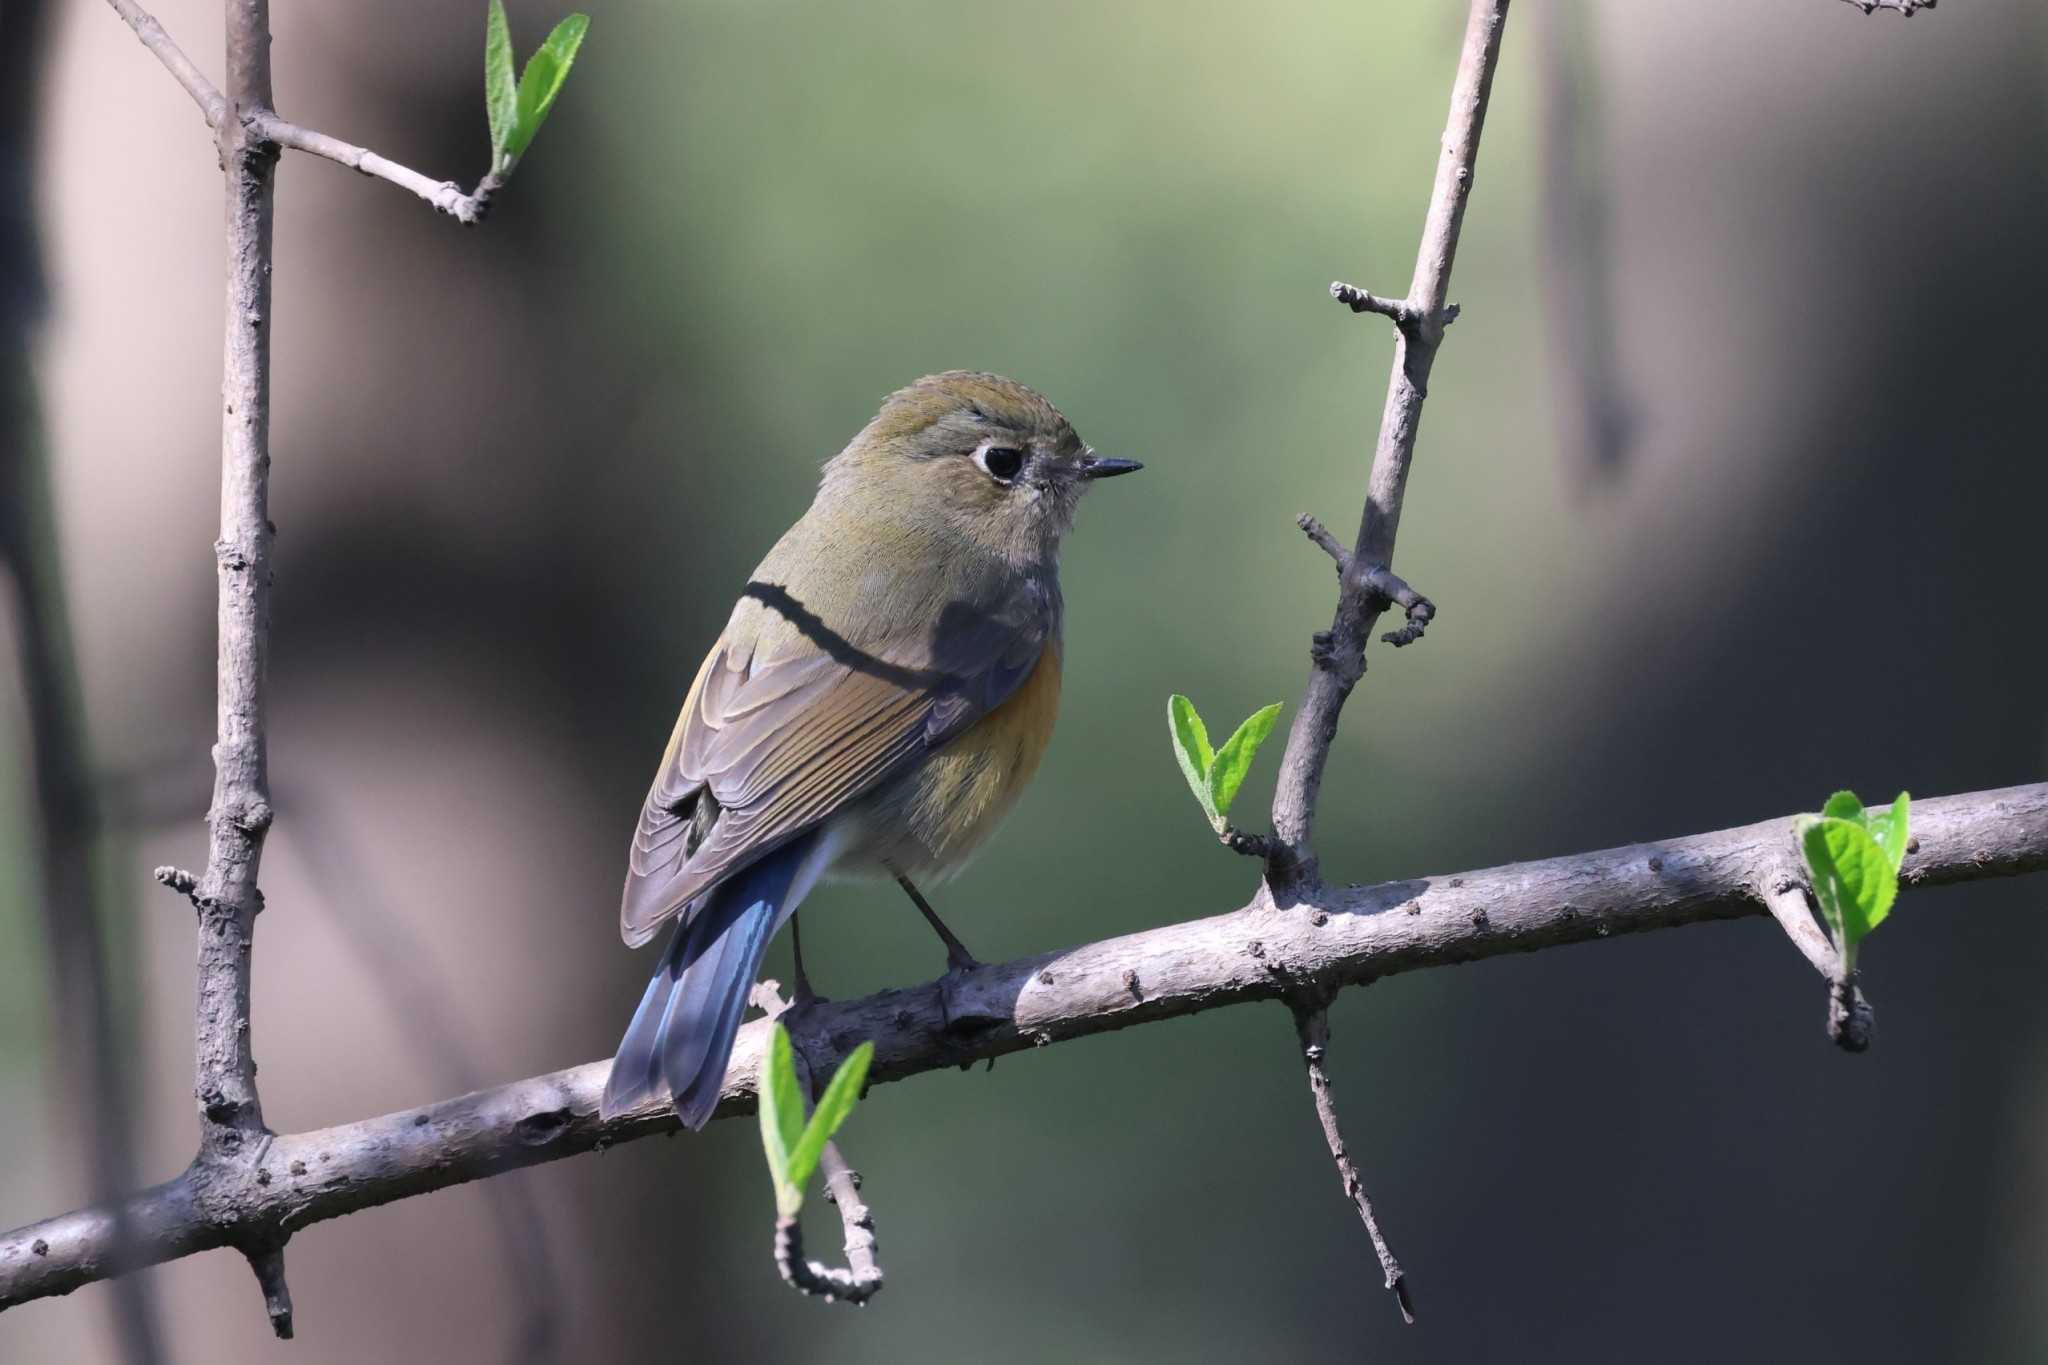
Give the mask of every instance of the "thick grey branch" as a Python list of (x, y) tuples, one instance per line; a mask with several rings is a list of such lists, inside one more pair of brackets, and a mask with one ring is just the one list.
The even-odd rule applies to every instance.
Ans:
[[(1474, 176), (1478, 148), (1509, 0), (1472, 0), (1441, 151), (1410, 288), (1403, 301), (1386, 301), (1344, 284), (1332, 285), (1332, 295), (1356, 310), (1380, 312), (1397, 322), (1396, 348), (1358, 536), (1347, 563), (1385, 569), (1390, 566), (1429, 378), (1443, 333), (1450, 273)], [(1313, 897), (1319, 878), (1311, 842), (1317, 797), (1342, 707), (1363, 672), (1364, 648), (1388, 601), (1345, 572), (1331, 628), (1315, 637), (1308, 688), (1291, 726), (1272, 808), (1276, 850), (1267, 863), (1267, 883), (1283, 903)]]
[[(1313, 904), (1287, 909), (1264, 895), (1233, 912), (966, 972), (943, 989), (939, 982), (814, 1007), (788, 1023), (813, 1067), (832, 1067), (864, 1039), (877, 1044), (871, 1080), (884, 1082), (1071, 1039), (1251, 1001), (1280, 1000), (1405, 972), (1638, 932), (1768, 913), (1761, 889), (1795, 852), (1790, 815), (1741, 828), (1442, 877), (1319, 891)], [(425, 1106), (313, 1132), (277, 1136), (232, 1165), (201, 1167), (124, 1200), (133, 1265), (158, 1263), (214, 1247), (250, 1244), (358, 1210), (677, 1128), (673, 1114), (657, 1109), (601, 1120), (597, 1107), (610, 1063), (599, 1061)], [(1922, 801), (1914, 807), (1918, 845), (1901, 872), (1907, 888), (2048, 870), (2048, 783)], [(0, 1308), (77, 1288), (117, 1272), (110, 1210), (92, 1206), (0, 1235)], [(726, 1081), (722, 1117), (749, 1112), (767, 1024), (743, 1028)], [(944, 998), (971, 1005), (976, 1029), (949, 1030)]]

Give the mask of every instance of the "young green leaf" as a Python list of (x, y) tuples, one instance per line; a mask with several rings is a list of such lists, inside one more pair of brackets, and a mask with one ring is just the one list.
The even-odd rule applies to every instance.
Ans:
[(1845, 790), (1834, 793), (1828, 800), (1823, 809), (1822, 818), (1838, 818), (1860, 823), (1865, 819), (1865, 809), (1859, 798), (1853, 793)]
[(1249, 772), (1258, 750), (1270, 734), (1282, 708), (1282, 703), (1274, 703), (1262, 708), (1244, 721), (1216, 753), (1208, 774), (1211, 806), (1219, 816), (1226, 816), (1244, 779)]
[(567, 76), (590, 22), (587, 15), (576, 13), (562, 20), (528, 61), (521, 76), (516, 95), (516, 117), (505, 151), (513, 161), (524, 154), (550, 110)]
[(489, 0), (485, 62), (486, 100), (492, 148), (492, 169), (503, 169), (508, 143), (513, 133), (517, 117), (517, 92), (509, 27), (502, 0)]
[(1183, 695), (1173, 694), (1169, 699), (1169, 725), (1176, 756), (1187, 783), (1212, 824), (1220, 823), (1221, 815), (1214, 803), (1208, 779), (1215, 759), (1204, 724), (1191, 701)]
[(842, 1063), (820, 1100), (807, 1126), (791, 1149), (789, 1161), (789, 1178), (800, 1190), (815, 1169), (826, 1143), (852, 1112), (859, 1099), (874, 1053), (873, 1042), (864, 1042)]
[(1886, 855), (1895, 874), (1900, 868), (1906, 854), (1909, 838), (1910, 802), (1909, 793), (1901, 792), (1886, 812), (1869, 814), (1866, 818), (1869, 830)]
[(1832, 816), (1804, 824), (1801, 838), (1815, 894), (1844, 954), (1845, 963), (1852, 965), (1855, 947), (1887, 916), (1897, 894), (1897, 874), (1887, 855), (1861, 822)]
[(764, 1147), (780, 1215), (793, 1218), (801, 1207), (804, 1178), (793, 1173), (793, 1152), (805, 1132), (804, 1104), (795, 1074), (791, 1042), (785, 1028), (779, 1022), (773, 1029), (764, 1058), (757, 1102)]

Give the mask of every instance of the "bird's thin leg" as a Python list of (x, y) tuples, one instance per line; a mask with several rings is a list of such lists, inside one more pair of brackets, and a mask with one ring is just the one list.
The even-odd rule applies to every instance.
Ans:
[(958, 972), (972, 970), (982, 965), (942, 920), (913, 883), (904, 874), (891, 868), (897, 882), (946, 946), (949, 971)]
[(792, 1009), (801, 1009), (817, 1003), (820, 999), (812, 988), (804, 968), (801, 955), (798, 913), (793, 912), (790, 921), (790, 929), (793, 957), (794, 986), (790, 1005)]

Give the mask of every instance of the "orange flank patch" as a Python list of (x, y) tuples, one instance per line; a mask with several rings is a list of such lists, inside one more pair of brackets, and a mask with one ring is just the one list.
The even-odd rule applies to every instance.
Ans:
[(967, 858), (1002, 820), (1037, 770), (1054, 730), (1061, 689), (1061, 661), (1057, 644), (1048, 644), (1030, 675), (1005, 702), (927, 761), (921, 773), (911, 818), (913, 832), (938, 867), (949, 871)]

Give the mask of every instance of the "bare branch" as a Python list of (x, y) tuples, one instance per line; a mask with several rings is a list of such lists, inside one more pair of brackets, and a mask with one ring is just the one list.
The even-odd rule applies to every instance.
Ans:
[(1293, 1016), (1319, 1124), (1347, 1196), (1353, 1200), (1370, 1238), (1384, 1274), (1386, 1288), (1394, 1293), (1405, 1322), (1412, 1325), (1417, 1319), (1405, 1275), (1381, 1230), (1360, 1174), (1341, 1135), (1329, 1076), (1325, 1065), (1330, 1038), (1326, 1000), (1311, 1005), (1293, 1004)]
[[(238, 96), (235, 102), (243, 125), (258, 143), (270, 143), (319, 156), (408, 190), (438, 210), (466, 225), (478, 224), (486, 216), (492, 197), (504, 182), (496, 173), (484, 175), (474, 193), (466, 193), (452, 181), (437, 181), (374, 152), (280, 118), (271, 109), (266, 76), (262, 99), (252, 100)], [(199, 71), (154, 17), (132, 0), (109, 0), (112, 6), (193, 97), (210, 127), (218, 130), (227, 117), (228, 99)]]
[(157, 20), (133, 0), (108, 0), (113, 8), (194, 99), (209, 126), (217, 129), (227, 112), (227, 100), (175, 43)]
[(884, 1277), (878, 1258), (878, 1244), (872, 1212), (862, 1197), (863, 1177), (848, 1165), (836, 1143), (827, 1142), (820, 1162), (826, 1181), (827, 1197), (839, 1210), (844, 1232), (844, 1250), (860, 1297), (853, 1302), (863, 1302), (880, 1289)]
[(285, 147), (319, 156), (408, 190), (439, 211), (468, 226), (483, 221), (495, 192), (503, 185), (501, 177), (491, 173), (483, 177), (473, 195), (452, 181), (437, 181), (366, 149), (318, 132), (300, 127), (265, 111), (253, 117), (252, 126), (257, 135)]
[[(227, 197), (227, 286), (224, 355), (220, 538), (214, 544), (217, 567), (217, 729), (208, 862), (197, 882), (175, 870), (159, 879), (187, 891), (198, 913), (195, 1091), (200, 1111), (200, 1146), (188, 1178), (198, 1194), (248, 1176), (272, 1139), (258, 1097), (250, 1015), (253, 929), (263, 903), (258, 878), (265, 836), (272, 820), (265, 721), (273, 527), (269, 518), (269, 355), (275, 148), (237, 118), (215, 118)], [(226, 31), (227, 99), (242, 110), (267, 108), (272, 98), (267, 0), (229, 0)], [(290, 1301), (282, 1267), (286, 1228), (250, 1228), (227, 1240), (245, 1253), (259, 1280), (274, 1329), (281, 1338), (291, 1335)], [(167, 36), (159, 47), (140, 25), (137, 32), (178, 72)]]
[(1311, 514), (1304, 513), (1297, 517), (1297, 524), (1310, 540), (1332, 558), (1341, 578), (1348, 570), (1351, 560), (1350, 552), (1342, 546), (1320, 521)]
[(1376, 564), (1367, 567), (1358, 574), (1358, 587), (1371, 600), (1379, 603), (1382, 611), (1388, 606), (1401, 606), (1407, 623), (1403, 628), (1383, 634), (1380, 638), (1392, 647), (1401, 648), (1420, 640), (1436, 612), (1434, 604), (1385, 566)]
[[(1393, 303), (1341, 284), (1332, 287), (1333, 296), (1355, 309), (1381, 312), (1397, 321), (1396, 349), (1360, 527), (1349, 564), (1390, 567), (1428, 381), (1443, 333), (1450, 273), (1475, 172), (1477, 153), (1509, 0), (1472, 0), (1450, 103), (1450, 110), (1411, 284), (1405, 300)], [(1386, 604), (1346, 572), (1330, 630), (1317, 634), (1307, 692), (1292, 722), (1271, 812), (1279, 848), (1267, 863), (1267, 884), (1282, 902), (1312, 898), (1320, 880), (1311, 842), (1317, 798), (1342, 707), (1363, 672), (1364, 647)]]
[[(1360, 888), (1323, 888), (1307, 914), (1264, 896), (1225, 914), (978, 969), (957, 979), (813, 1007), (786, 1021), (813, 1065), (838, 1062), (864, 1039), (876, 1042), (871, 1081), (885, 1082), (1076, 1038), (1251, 1001), (1283, 1000), (1414, 970), (1767, 912), (1760, 890), (1794, 852), (1792, 816), (1737, 829), (1441, 877), (1419, 878)], [(484, 1177), (676, 1129), (674, 1114), (658, 1107), (603, 1121), (597, 1111), (610, 1062), (598, 1061), (418, 1108), (307, 1133), (277, 1136), (236, 1164), (194, 1170), (121, 1201), (132, 1235), (131, 1261), (115, 1263), (112, 1211), (95, 1205), (0, 1235), (0, 1308), (78, 1288), (128, 1268), (233, 1245)], [(1919, 846), (1901, 869), (1905, 887), (1935, 885), (2048, 870), (2048, 783), (1922, 801), (1914, 807)], [(742, 1030), (725, 1083), (721, 1117), (750, 1112), (768, 1023), (758, 1020)], [(949, 1029), (943, 997), (948, 990), (967, 995), (978, 1009), (974, 1030)]]
[(1881, 10), (1895, 11), (1906, 17), (1910, 17), (1921, 10), (1934, 10), (1937, 6), (1938, 0), (1845, 0), (1866, 15)]
[(1839, 950), (1822, 929), (1814, 913), (1807, 887), (1799, 874), (1786, 871), (1759, 887), (1759, 896), (1790, 939), (1829, 984), (1827, 1036), (1846, 1052), (1859, 1053), (1868, 1050), (1874, 1033), (1874, 1011), (1852, 975), (1844, 972)]
[(1407, 299), (1389, 299), (1377, 296), (1362, 288), (1339, 281), (1331, 284), (1329, 290), (1332, 298), (1351, 309), (1355, 313), (1371, 312), (1388, 318), (1404, 331), (1414, 328), (1421, 322), (1423, 314)]
[(795, 1216), (778, 1218), (775, 1233), (775, 1261), (784, 1280), (802, 1293), (860, 1308), (882, 1288), (884, 1276), (876, 1260), (877, 1245), (872, 1214), (860, 1196), (861, 1177), (845, 1163), (835, 1144), (827, 1142), (821, 1164), (826, 1173), (828, 1198), (838, 1206), (845, 1233), (845, 1248), (850, 1267), (842, 1269), (807, 1260), (803, 1252), (800, 1220)]
[(1833, 945), (1814, 917), (1804, 885), (1796, 878), (1787, 874), (1781, 882), (1759, 888), (1759, 896), (1792, 942), (1823, 977), (1832, 980), (1839, 974), (1839, 959)]
[(276, 1336), (281, 1339), (291, 1339), (294, 1334), (292, 1298), (285, 1278), (282, 1243), (281, 1237), (275, 1244), (248, 1251), (246, 1255), (264, 1296), (266, 1311)]

